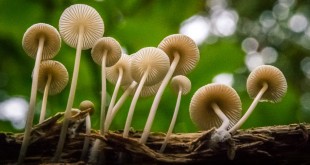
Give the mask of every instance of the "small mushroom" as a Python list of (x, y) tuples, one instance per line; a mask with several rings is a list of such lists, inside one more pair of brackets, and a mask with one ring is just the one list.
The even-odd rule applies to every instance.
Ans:
[(232, 133), (233, 133), (242, 126), (242, 125), (247, 119), (253, 111), (259, 101), (263, 101), (278, 102), (283, 98), (286, 93), (287, 89), (287, 83), (285, 77), (281, 71), (277, 68), (273, 66), (267, 65), (261, 65), (253, 70), (250, 74), (247, 80), (247, 90), (250, 97), (254, 99), (252, 103), (249, 108), (239, 121), (228, 131)]
[(105, 106), (106, 100), (106, 67), (108, 67), (112, 66), (116, 63), (118, 62), (121, 57), (121, 47), (119, 43), (113, 38), (109, 37), (103, 37), (96, 42), (91, 52), (93, 60), (98, 64), (101, 65), (102, 73), (102, 82), (101, 103), (101, 107), (100, 128), (100, 132), (103, 136), (104, 132), (104, 125), (106, 118), (106, 113), (105, 109), (106, 105)]
[(170, 59), (171, 64), (169, 69), (166, 75), (162, 81), (162, 83), (155, 97), (150, 110), (147, 121), (144, 128), (142, 135), (139, 142), (144, 144), (146, 142), (149, 135), (154, 118), (160, 101), (165, 89), (173, 75), (184, 75), (188, 73), (195, 67), (198, 62), (200, 57), (198, 48), (194, 41), (189, 37), (185, 35), (181, 34), (174, 34), (164, 38), (158, 46), (161, 49), (167, 54)]
[(26, 154), (30, 139), (30, 135), (32, 127), (35, 109), (36, 96), (37, 92), (39, 68), (41, 60), (45, 60), (53, 58), (58, 52), (60, 50), (61, 42), (60, 36), (57, 30), (53, 26), (43, 23), (35, 24), (28, 28), (24, 34), (22, 41), (22, 45), (25, 52), (31, 57), (35, 59), (35, 65), (33, 71), (32, 83), (30, 100), (28, 113), (27, 114), (27, 120), (26, 122), (24, 136), (18, 160), (18, 164), (22, 164), (23, 161)]
[(174, 92), (178, 94), (177, 100), (173, 116), (168, 130), (164, 141), (161, 147), (159, 152), (161, 153), (165, 150), (167, 143), (174, 128), (176, 121), (178, 113), (181, 100), (182, 95), (185, 95), (189, 93), (191, 89), (191, 81), (186, 77), (182, 75), (178, 75), (178, 76), (173, 77), (171, 81), (171, 85)]
[(214, 141), (221, 141), (226, 139), (229, 134), (227, 129), (232, 127), (240, 118), (241, 112), (241, 101), (236, 91), (232, 88), (228, 86), (223, 84), (213, 83), (214, 84), (209, 84), (202, 87), (197, 90), (193, 96), (189, 106), (190, 112), (190, 117), (194, 124), (198, 126), (201, 130), (207, 130), (216, 127), (216, 132), (220, 136)]
[[(85, 100), (81, 102), (79, 108), (82, 111), (89, 111), (87, 116), (86, 117), (85, 121), (86, 129), (86, 135), (90, 135), (91, 131), (91, 121), (90, 117), (94, 112), (94, 105), (91, 101), (87, 100)], [(83, 148), (81, 156), (81, 160), (84, 160), (87, 155), (87, 153), (90, 141), (89, 137), (85, 137), (84, 142)]]
[(40, 67), (38, 83), (38, 90), (43, 93), (43, 98), (40, 116), (39, 123), (43, 122), (45, 118), (46, 110), (47, 99), (48, 95), (55, 95), (59, 93), (65, 88), (67, 84), (69, 79), (67, 70), (64, 65), (57, 61), (51, 60), (41, 61)]
[(136, 91), (130, 106), (128, 113), (124, 130), (123, 135), (123, 137), (128, 137), (130, 127), (136, 103), (138, 99), (141, 92), (143, 86), (146, 85), (152, 85), (157, 83), (161, 81), (166, 74), (169, 68), (169, 59), (167, 55), (160, 49), (152, 47), (148, 47), (140, 50), (132, 57), (131, 70), (132, 76), (135, 81), (139, 82), (139, 84)]
[(118, 62), (114, 65), (108, 68), (107, 69), (107, 78), (111, 83), (116, 84), (111, 100), (109, 105), (108, 110), (106, 117), (106, 119), (104, 125), (104, 131), (105, 133), (108, 131), (111, 121), (112, 123), (113, 118), (111, 118), (112, 109), (113, 109), (118, 92), (119, 89), (122, 84), (122, 86), (125, 85), (130, 84), (133, 80), (131, 76), (130, 69), (130, 56), (123, 54)]
[(76, 48), (76, 52), (75, 61), (72, 78), (70, 90), (62, 127), (55, 155), (53, 159), (54, 162), (58, 162), (63, 148), (66, 136), (67, 129), (69, 124), (70, 112), (72, 108), (74, 100), (77, 83), (80, 62), (81, 56), (81, 51), (87, 49), (91, 48), (96, 41), (103, 35), (104, 31), (104, 25), (102, 19), (97, 11), (93, 8), (87, 5), (81, 4), (75, 4), (67, 8), (62, 14), (59, 21), (59, 26), (60, 34), (65, 43), (74, 48)]

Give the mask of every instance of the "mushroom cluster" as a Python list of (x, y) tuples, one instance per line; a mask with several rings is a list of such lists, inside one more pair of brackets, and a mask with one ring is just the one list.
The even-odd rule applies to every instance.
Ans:
[[(141, 136), (138, 142), (145, 145), (150, 133), (153, 121), (161, 99), (167, 85), (171, 82), (171, 87), (177, 95), (177, 99), (172, 119), (168, 130), (159, 152), (164, 152), (174, 128), (180, 107), (182, 95), (188, 94), (191, 89), (191, 81), (185, 76), (195, 68), (200, 58), (199, 49), (191, 38), (182, 34), (173, 34), (164, 38), (157, 47), (145, 47), (130, 55), (124, 54), (118, 41), (111, 37), (103, 37), (104, 31), (104, 23), (99, 13), (92, 7), (82, 4), (76, 4), (67, 8), (62, 14), (59, 21), (59, 31), (50, 25), (43, 23), (39, 23), (32, 26), (25, 32), (23, 39), (23, 48), (28, 55), (36, 60), (32, 78), (32, 84), (29, 108), (23, 141), (18, 160), (18, 164), (22, 164), (27, 152), (27, 148), (31, 140), (30, 137), (34, 115), (34, 111), (37, 89), (43, 93), (43, 100), (39, 124), (43, 122), (46, 116), (47, 96), (60, 93), (66, 86), (69, 80), (69, 75), (64, 65), (57, 61), (50, 60), (60, 51), (61, 39), (69, 46), (76, 49), (75, 60), (68, 99), (58, 143), (53, 161), (59, 162), (66, 138), (70, 121), (78, 112), (88, 113), (85, 119), (86, 132), (88, 136), (91, 131), (90, 115), (94, 112), (94, 104), (87, 100), (80, 103), (79, 109), (73, 108), (82, 50), (91, 49), (91, 57), (95, 63), (101, 66), (101, 97), (99, 133), (104, 136), (108, 133), (111, 123), (127, 98), (132, 95), (132, 100), (128, 111), (123, 133), (123, 138), (128, 138), (130, 134), (130, 129), (133, 116), (139, 97), (145, 97), (154, 96), (147, 120)], [(241, 118), (241, 101), (236, 91), (231, 87), (221, 84), (208, 84), (198, 89), (193, 96), (189, 108), (190, 119), (202, 130), (208, 130), (215, 126), (216, 130), (212, 138), (215, 143), (227, 140), (244, 123), (259, 101), (279, 102), (285, 94), (287, 89), (286, 81), (282, 72), (274, 66), (264, 65), (255, 69), (250, 75), (247, 81), (247, 89), (249, 94), (254, 100), (246, 113)], [(81, 157), (83, 161), (89, 153), (89, 163), (98, 163), (100, 139), (95, 140), (90, 149), (90, 139), (86, 137), (84, 143)], [(107, 80), (115, 86), (110, 103), (106, 105)], [(124, 90), (122, 96), (117, 97), (120, 89)]]

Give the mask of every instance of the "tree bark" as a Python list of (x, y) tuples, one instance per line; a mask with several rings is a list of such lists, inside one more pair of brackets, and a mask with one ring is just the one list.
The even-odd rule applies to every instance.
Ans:
[[(173, 164), (196, 163), (225, 164), (260, 164), (264, 163), (273, 164), (306, 164), (310, 163), (310, 145), (309, 140), (310, 124), (303, 123), (301, 124), (295, 124), (255, 128), (243, 130), (239, 130), (226, 141), (214, 143), (211, 137), (215, 133), (215, 129), (202, 132), (192, 133), (178, 133), (171, 136), (164, 153), (157, 152), (160, 148), (165, 137), (165, 133), (152, 133), (145, 145), (138, 143), (142, 132), (130, 132), (129, 138), (123, 138), (120, 131), (110, 132), (103, 137), (96, 130), (92, 130), (91, 139), (92, 143), (97, 138), (101, 140), (103, 145), (99, 147), (102, 156), (104, 156), (100, 164), (133, 164), (144, 163), (160, 164), (175, 163)], [(31, 141), (25, 161), (25, 164), (50, 164), (56, 148), (58, 140), (63, 117), (63, 113), (59, 113), (40, 124), (35, 126), (32, 131)], [(70, 122), (68, 137), (66, 141), (61, 161), (74, 164), (84, 164), (87, 160), (80, 160), (84, 139), (87, 135), (84, 134), (85, 130), (85, 113), (81, 112), (73, 117)], [(18, 157), (20, 147), (22, 142), (23, 134), (4, 133), (0, 133), (0, 164), (8, 164), (15, 163)]]

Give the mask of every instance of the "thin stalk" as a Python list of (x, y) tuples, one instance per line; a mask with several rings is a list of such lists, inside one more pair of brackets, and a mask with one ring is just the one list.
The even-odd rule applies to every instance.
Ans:
[(35, 63), (32, 80), (31, 94), (30, 98), (29, 109), (27, 114), (27, 118), (25, 128), (24, 136), (20, 152), (18, 160), (18, 164), (22, 164), (26, 155), (27, 150), (30, 140), (31, 137), (30, 136), (32, 128), (34, 115), (35, 111), (35, 107), (37, 91), (38, 81), (39, 68), (42, 57), (42, 55), (45, 39), (42, 35), (39, 40)]
[(44, 91), (42, 104), (41, 109), (41, 111), (40, 115), (39, 124), (43, 122), (45, 118), (46, 113), (47, 97), (48, 99), (49, 90), (52, 78), (51, 74), (49, 74), (48, 77), (47, 83), (46, 83)]
[(114, 106), (117, 95), (118, 92), (120, 87), (123, 76), (123, 69), (121, 68), (119, 68), (119, 74), (117, 82), (112, 96), (108, 110), (104, 126), (105, 127), (104, 132), (105, 133), (107, 133), (109, 129), (108, 123), (111, 123), (111, 116), (112, 110)]
[(101, 77), (102, 75), (102, 83), (101, 100), (101, 110), (100, 127), (100, 134), (103, 135), (104, 133), (104, 125), (106, 118), (106, 109), (105, 111), (106, 103), (106, 56), (107, 52), (106, 49), (103, 53), (101, 68), (102, 67)]
[(148, 67), (141, 80), (139, 83), (138, 87), (136, 91), (130, 106), (130, 109), (129, 109), (127, 117), (125, 126), (123, 134), (123, 137), (128, 137), (131, 124), (134, 111), (136, 104), (141, 92), (143, 86), (149, 74), (150, 67)]
[(159, 151), (161, 153), (163, 153), (166, 147), (168, 141), (171, 135), (175, 125), (179, 110), (180, 103), (181, 101), (182, 94), (182, 90), (183, 89), (179, 90), (176, 104), (172, 120), (170, 124), (169, 128), (163, 143)]
[(69, 124), (69, 120), (71, 116), (71, 110), (73, 105), (75, 94), (76, 89), (80, 63), (81, 55), (83, 40), (84, 27), (80, 25), (79, 30), (78, 42), (77, 47), (75, 61), (73, 75), (71, 84), (69, 96), (67, 106), (65, 111), (63, 123), (59, 139), (57, 147), (53, 160), (54, 162), (58, 162), (60, 158), (61, 153), (63, 149), (65, 140), (66, 139), (67, 129)]
[(222, 124), (221, 125), (217, 130), (221, 131), (222, 130), (227, 130), (227, 129), (229, 126), (230, 121), (226, 115), (225, 115), (216, 103), (212, 103), (211, 105), (214, 111), (218, 117), (222, 120)]
[(247, 119), (253, 111), (255, 108), (257, 104), (260, 100), (263, 94), (267, 91), (268, 87), (268, 84), (267, 83), (263, 83), (263, 86), (253, 101), (249, 108), (239, 121), (228, 131), (231, 133), (233, 133), (241, 127), (242, 125)]
[(175, 53), (173, 62), (172, 62), (170, 67), (165, 77), (162, 82), (161, 86), (160, 86), (156, 95), (153, 102), (150, 112), (141, 137), (139, 140), (139, 142), (143, 144), (146, 142), (149, 135), (156, 112), (157, 109), (162, 96), (165, 89), (175, 70), (177, 65), (178, 65), (180, 59), (180, 55), (177, 53)]
[[(88, 149), (90, 141), (89, 137), (85, 137), (84, 141), (83, 148), (81, 156), (81, 160), (84, 160), (87, 154)], [(91, 121), (89, 113), (86, 117), (85, 123), (86, 125), (86, 135), (90, 135), (91, 131)]]

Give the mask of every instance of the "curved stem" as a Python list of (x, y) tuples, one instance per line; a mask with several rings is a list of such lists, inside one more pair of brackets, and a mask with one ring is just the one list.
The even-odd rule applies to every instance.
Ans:
[(150, 67), (148, 67), (141, 80), (139, 83), (138, 87), (136, 91), (130, 106), (130, 109), (129, 109), (127, 117), (125, 126), (123, 134), (123, 137), (128, 137), (129, 132), (131, 124), (134, 111), (136, 104), (141, 92), (143, 86), (145, 82), (147, 77), (148, 77), (148, 72), (149, 74)]
[(100, 134), (103, 135), (104, 133), (104, 125), (106, 118), (106, 109), (105, 111), (106, 103), (106, 57), (107, 51), (104, 51), (104, 53), (102, 59), (102, 65), (101, 63), (102, 71), (101, 75), (102, 77), (102, 82), (101, 99), (101, 109), (100, 126)]
[(39, 122), (39, 124), (43, 122), (45, 118), (46, 111), (47, 99), (49, 92), (49, 90), (52, 78), (51, 74), (49, 74), (48, 77), (47, 83), (46, 83), (44, 91), (42, 104), (41, 109), (40, 117)]
[(27, 118), (25, 128), (24, 136), (20, 152), (18, 160), (18, 164), (22, 164), (23, 161), (25, 157), (29, 143), (31, 137), (30, 137), (33, 121), (35, 110), (35, 105), (37, 92), (38, 80), (39, 68), (42, 57), (42, 55), (45, 39), (42, 35), (39, 40), (37, 53), (36, 56), (35, 64), (33, 72), (31, 91), (30, 101), (29, 105), (29, 109), (27, 113)]
[[(83, 148), (81, 156), (81, 160), (84, 160), (87, 154), (88, 149), (90, 141), (89, 137), (85, 137), (84, 141)], [(91, 121), (89, 113), (86, 117), (85, 123), (86, 125), (86, 135), (90, 135), (91, 131)]]
[(79, 67), (80, 63), (81, 55), (83, 40), (84, 27), (80, 25), (79, 30), (78, 42), (77, 47), (75, 61), (73, 75), (71, 84), (69, 96), (67, 106), (65, 111), (63, 123), (57, 147), (54, 158), (53, 159), (54, 162), (58, 162), (62, 151), (63, 149), (64, 144), (67, 132), (67, 129), (69, 124), (69, 120), (71, 116), (71, 110), (73, 105), (75, 94), (78, 76), (79, 71)]
[(176, 67), (178, 64), (180, 59), (180, 55), (176, 53), (175, 53), (173, 62), (172, 62), (170, 67), (165, 77), (162, 82), (161, 86), (160, 86), (152, 104), (152, 106), (149, 113), (147, 121), (145, 126), (141, 137), (139, 141), (140, 143), (144, 144), (146, 141), (149, 135), (152, 124), (161, 98), (166, 87), (174, 72)]
[(119, 68), (119, 74), (117, 82), (112, 96), (108, 110), (105, 122), (105, 126), (104, 133), (107, 133), (109, 129), (108, 123), (111, 123), (112, 121), (111, 116), (112, 110), (114, 106), (117, 95), (118, 92), (120, 87), (123, 75), (123, 69), (121, 68)]
[(216, 114), (222, 121), (222, 125), (217, 129), (218, 131), (223, 130), (227, 130), (227, 129), (229, 126), (230, 120), (228, 118), (222, 111), (216, 103), (212, 103), (211, 105), (213, 109)]
[(183, 89), (179, 90), (176, 104), (172, 120), (170, 124), (169, 128), (163, 143), (159, 151), (160, 153), (164, 153), (163, 152), (165, 149), (168, 141), (171, 135), (175, 125), (177, 117), (179, 110), (180, 103), (181, 101), (182, 94), (182, 90)]
[(264, 82), (263, 85), (263, 86), (253, 101), (249, 108), (239, 121), (228, 131), (231, 133), (233, 133), (241, 127), (242, 125), (247, 119), (253, 111), (264, 93), (266, 92), (268, 88), (268, 84)]

